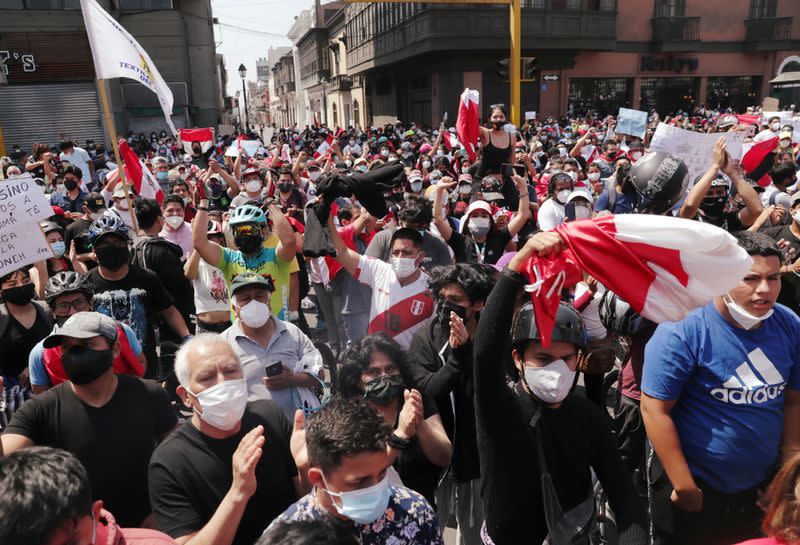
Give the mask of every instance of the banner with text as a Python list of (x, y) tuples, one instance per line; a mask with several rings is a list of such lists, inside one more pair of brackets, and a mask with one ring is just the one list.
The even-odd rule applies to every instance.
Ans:
[(38, 221), (52, 215), (52, 209), (42, 187), (36, 184), (30, 174), (24, 175), (6, 180), (0, 185), (0, 276), (33, 263), (54, 256), (40, 227)]

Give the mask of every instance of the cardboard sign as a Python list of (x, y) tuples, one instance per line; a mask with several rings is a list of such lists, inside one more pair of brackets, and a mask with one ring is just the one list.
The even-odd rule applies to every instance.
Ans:
[(657, 127), (650, 145), (650, 151), (668, 152), (674, 154), (685, 162), (689, 170), (689, 186), (693, 185), (696, 179), (708, 170), (712, 163), (714, 145), (720, 136), (724, 137), (727, 143), (726, 148), (732, 159), (741, 160), (743, 152), (743, 142), (746, 135), (742, 132), (708, 133), (700, 133), (679, 128), (662, 122)]
[(773, 117), (779, 117), (781, 124), (787, 124), (791, 123), (794, 114), (790, 111), (762, 111), (762, 123), (767, 124), (769, 119)]
[(779, 99), (772, 97), (767, 97), (763, 99), (762, 106), (762, 111), (766, 112), (770, 112), (778, 110), (779, 106)]
[(643, 138), (646, 133), (646, 128), (648, 117), (647, 112), (624, 108), (620, 108), (617, 120), (616, 133), (623, 134)]
[(526, 111), (525, 114), (525, 120), (527, 121), (536, 119), (536, 112), (534, 111)]
[[(34, 263), (54, 256), (52, 251), (37, 221), (28, 220), (5, 227), (0, 227), (0, 276)], [(2, 224), (7, 223), (6, 219), (2, 219)]]
[(0, 185), (0, 230), (27, 222), (35, 221), (47, 218), (53, 214), (50, 202), (42, 187), (36, 184), (30, 174), (25, 174), (5, 180)]

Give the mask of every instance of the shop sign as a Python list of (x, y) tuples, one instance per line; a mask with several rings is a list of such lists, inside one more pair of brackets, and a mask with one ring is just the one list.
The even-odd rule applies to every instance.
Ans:
[(37, 71), (37, 65), (34, 53), (18, 51), (0, 50), (0, 65), (4, 74), (8, 77), (13, 75), (12, 70), (16, 69), (20, 69), (24, 72), (29, 73)]
[(699, 59), (696, 57), (682, 57), (668, 56), (664, 57), (648, 56), (641, 56), (640, 61), (640, 72), (670, 72), (679, 73), (696, 71), (699, 65)]

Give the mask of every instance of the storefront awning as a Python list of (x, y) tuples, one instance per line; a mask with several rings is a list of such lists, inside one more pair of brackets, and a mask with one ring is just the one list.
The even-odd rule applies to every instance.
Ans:
[(773, 84), (780, 83), (800, 83), (800, 72), (783, 72), (769, 82)]

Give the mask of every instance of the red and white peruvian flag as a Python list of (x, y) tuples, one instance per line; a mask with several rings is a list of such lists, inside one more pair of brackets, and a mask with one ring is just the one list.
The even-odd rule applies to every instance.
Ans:
[[(741, 161), (741, 165), (746, 174), (752, 172), (758, 168), (764, 161), (768, 159), (769, 154), (775, 150), (778, 145), (779, 140), (778, 135), (769, 139), (752, 145), (744, 154)], [(757, 181), (760, 186), (765, 187), (771, 183), (771, 178), (765, 174), (761, 179)]]
[(178, 135), (182, 143), (185, 153), (192, 154), (192, 143), (196, 141), (200, 143), (202, 153), (204, 153), (210, 149), (213, 145), (214, 137), (213, 130), (209, 128), (187, 129), (178, 129)]
[(164, 198), (164, 194), (160, 186), (152, 174), (143, 162), (130, 147), (124, 139), (121, 139), (119, 143), (120, 154), (124, 163), (124, 168), (128, 181), (139, 196), (149, 199), (155, 199), (161, 204)]
[(476, 159), (476, 149), (480, 133), (479, 118), (479, 91), (466, 88), (460, 97), (456, 128), (458, 139), (464, 146), (471, 162)]
[(753, 261), (732, 235), (710, 224), (666, 216), (628, 214), (568, 222), (554, 229), (564, 241), (564, 250), (557, 255), (533, 256), (522, 270), (531, 283), (525, 289), (531, 293), (537, 327), (540, 332), (543, 346), (549, 346), (562, 289), (580, 282), (583, 270), (629, 303), (642, 316), (656, 322), (682, 320), (692, 309), (705, 305), (714, 297), (722, 295), (738, 284), (751, 267)]
[(458, 138), (456, 134), (449, 131), (445, 131), (443, 137), (443, 142), (447, 150), (452, 152), (454, 150), (458, 149), (459, 145)]
[(320, 157), (325, 155), (331, 151), (332, 145), (335, 139), (339, 138), (339, 136), (343, 133), (343, 129), (339, 129), (334, 137), (333, 133), (329, 133), (325, 140), (319, 145), (313, 156), (314, 159), (318, 159)]

